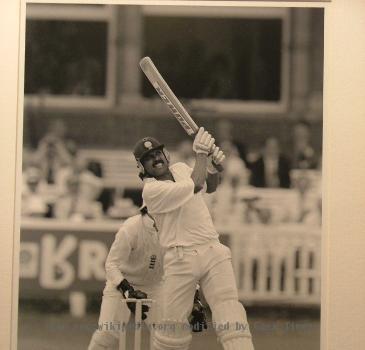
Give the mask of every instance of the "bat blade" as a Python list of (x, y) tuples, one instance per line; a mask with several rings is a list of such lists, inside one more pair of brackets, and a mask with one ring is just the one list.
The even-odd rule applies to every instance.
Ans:
[(199, 128), (186, 110), (165, 81), (152, 61), (149, 57), (144, 57), (140, 62), (140, 67), (159, 95), (169, 108), (175, 117), (188, 134), (191, 135), (195, 134)]
[[(164, 101), (180, 124), (191, 137), (196, 134), (199, 129), (198, 125), (194, 121), (173, 92), (156, 67), (150, 57), (143, 57), (139, 63), (141, 68), (144, 73), (163, 101)], [(223, 166), (219, 164), (212, 163), (219, 172), (223, 171)]]

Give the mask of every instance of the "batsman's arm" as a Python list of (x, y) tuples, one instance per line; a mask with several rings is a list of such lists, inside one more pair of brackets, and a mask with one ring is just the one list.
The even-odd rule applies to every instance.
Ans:
[(206, 192), (208, 193), (212, 193), (215, 192), (220, 182), (220, 173), (217, 172), (217, 173), (212, 174), (208, 172), (206, 178), (207, 188)]
[(208, 156), (214, 144), (215, 139), (206, 131), (201, 127), (195, 137), (193, 145), (193, 150), (196, 155), (196, 161), (191, 175), (191, 179), (193, 180), (195, 186), (194, 193), (199, 192), (203, 187), (206, 181), (206, 172), (207, 166)]
[(217, 168), (212, 164), (221, 165), (225, 158), (225, 156), (223, 152), (219, 147), (214, 145), (212, 154), (209, 156), (207, 164), (207, 177), (206, 181), (207, 185), (207, 193), (210, 193), (215, 192), (220, 182), (220, 173)]
[(206, 175), (207, 159), (207, 155), (205, 154), (201, 154), (201, 153), (196, 155), (196, 161), (191, 175), (191, 179), (193, 180), (195, 186), (194, 189), (194, 193), (196, 193), (202, 190), (204, 185), (206, 181)]

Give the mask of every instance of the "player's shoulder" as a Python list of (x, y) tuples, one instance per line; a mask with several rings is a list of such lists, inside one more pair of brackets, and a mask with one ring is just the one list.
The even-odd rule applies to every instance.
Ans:
[(154, 178), (148, 178), (144, 180), (144, 184), (142, 194), (143, 197), (148, 196), (155, 193), (160, 191), (160, 189), (164, 186), (167, 181), (161, 181), (157, 180)]
[(126, 219), (123, 223), (121, 227), (121, 229), (127, 230), (127, 231), (139, 229), (138, 228), (143, 225), (142, 221), (142, 217), (140, 214), (136, 214), (138, 215), (135, 215)]
[(128, 245), (133, 247), (136, 243), (136, 238), (140, 233), (143, 228), (142, 217), (140, 214), (138, 214), (127, 219), (122, 223), (115, 237), (115, 240), (119, 242), (119, 244), (125, 244), (125, 242), (128, 242)]

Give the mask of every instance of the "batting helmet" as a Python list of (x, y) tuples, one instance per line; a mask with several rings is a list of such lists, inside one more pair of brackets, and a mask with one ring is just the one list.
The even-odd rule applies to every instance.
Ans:
[(164, 147), (165, 146), (156, 139), (152, 137), (145, 137), (137, 142), (134, 148), (134, 156), (137, 161), (141, 161), (149, 152), (154, 150), (157, 149), (163, 149)]
[(168, 155), (164, 152), (164, 144), (161, 143), (156, 139), (152, 137), (144, 137), (144, 138), (138, 141), (135, 145), (133, 153), (135, 158), (137, 162), (137, 165), (141, 172), (142, 176), (146, 175), (145, 172), (142, 162), (144, 157), (150, 152), (154, 150), (159, 149), (163, 151), (165, 155), (166, 159), (168, 159)]

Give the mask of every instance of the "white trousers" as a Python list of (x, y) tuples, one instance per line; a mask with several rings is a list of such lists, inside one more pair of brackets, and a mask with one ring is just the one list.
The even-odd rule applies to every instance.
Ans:
[[(251, 337), (244, 308), (239, 302), (235, 278), (232, 266), (230, 249), (217, 241), (212, 241), (207, 244), (185, 248), (186, 247), (176, 247), (168, 249), (164, 257), (164, 281), (163, 296), (161, 308), (162, 316), (162, 322), (186, 325), (192, 309), (194, 294), (198, 282), (212, 311), (213, 321), (212, 325), (215, 329), (219, 339), (225, 348), (224, 343), (229, 343), (235, 338), (246, 339), (247, 343), (251, 344)], [(180, 334), (156, 331), (155, 335), (156, 339), (155, 349), (188, 349), (190, 328), (187, 332), (185, 326), (180, 329)], [(254, 348), (249, 345), (242, 350)], [(229, 330), (224, 326), (230, 324)]]

